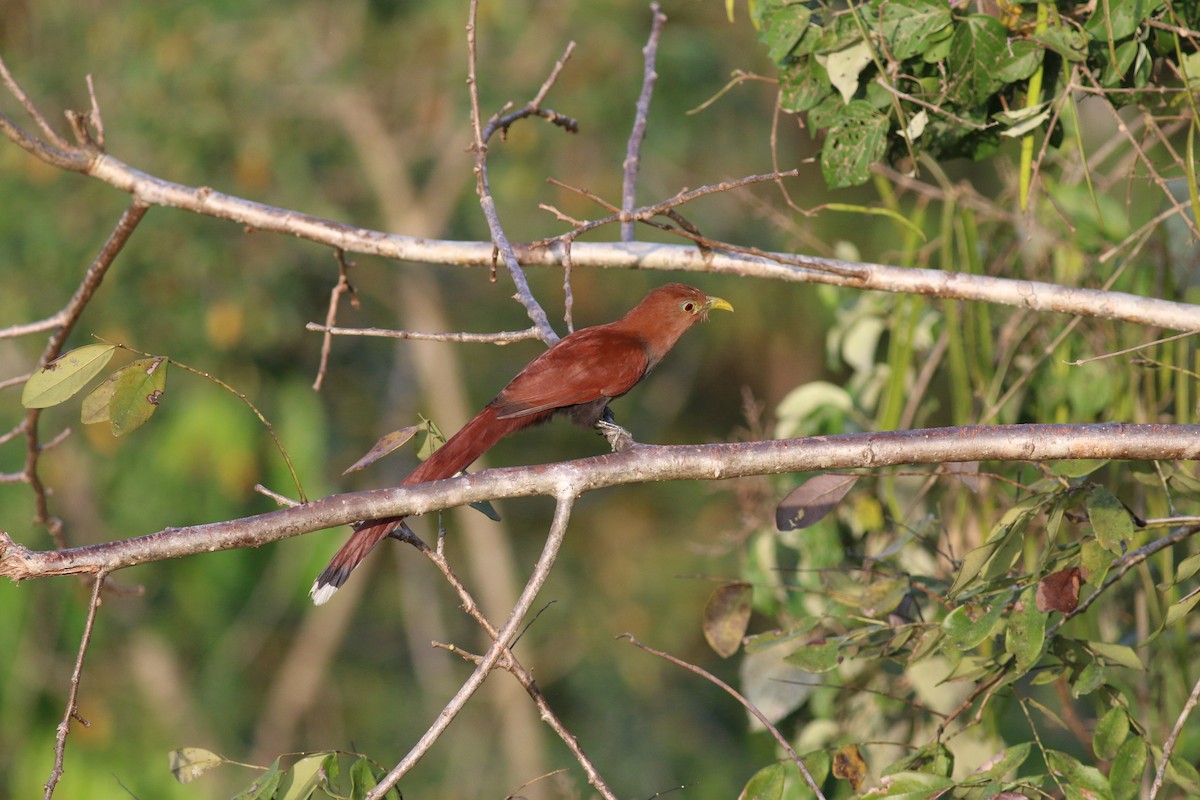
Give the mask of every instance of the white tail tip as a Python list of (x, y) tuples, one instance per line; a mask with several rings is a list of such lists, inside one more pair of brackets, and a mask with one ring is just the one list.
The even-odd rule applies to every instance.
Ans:
[(310, 595), (315, 606), (320, 606), (326, 603), (334, 594), (339, 587), (331, 584), (321, 584), (315, 581), (310, 591)]

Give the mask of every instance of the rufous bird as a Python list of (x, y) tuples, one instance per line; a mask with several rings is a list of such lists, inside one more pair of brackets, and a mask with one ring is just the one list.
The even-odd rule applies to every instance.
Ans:
[[(610, 422), (609, 403), (632, 389), (660, 362), (685, 332), (715, 309), (733, 311), (733, 307), (722, 298), (708, 296), (692, 286), (674, 283), (654, 289), (619, 321), (581, 329), (563, 338), (523, 368), (488, 405), (404, 479), (401, 486), (454, 477), (505, 436), (562, 414), (583, 427), (595, 426), (609, 434), (617, 427)], [(375, 546), (403, 524), (403, 516), (357, 523), (353, 534), (315, 581), (310, 591), (314, 604), (325, 604)]]

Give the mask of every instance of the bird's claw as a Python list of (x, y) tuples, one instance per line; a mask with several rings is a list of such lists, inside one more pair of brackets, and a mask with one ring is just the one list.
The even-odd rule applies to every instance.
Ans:
[(606, 438), (613, 452), (622, 452), (631, 448), (637, 444), (629, 431), (612, 421), (602, 418), (595, 426), (598, 432)]

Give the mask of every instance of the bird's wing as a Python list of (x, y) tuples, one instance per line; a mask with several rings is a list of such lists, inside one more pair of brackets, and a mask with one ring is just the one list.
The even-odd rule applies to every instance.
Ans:
[(525, 416), (623, 395), (639, 382), (650, 366), (650, 359), (641, 340), (607, 326), (598, 326), (579, 331), (563, 339), (529, 364), (504, 388), (492, 403), (500, 419)]

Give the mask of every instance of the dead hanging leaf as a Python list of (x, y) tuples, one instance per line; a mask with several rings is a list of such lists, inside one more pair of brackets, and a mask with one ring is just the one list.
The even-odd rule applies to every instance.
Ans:
[(714, 651), (723, 658), (728, 658), (737, 652), (747, 628), (751, 613), (752, 588), (749, 583), (739, 581), (724, 584), (713, 591), (704, 608), (703, 631), (706, 639)]
[(1064, 613), (1072, 613), (1078, 605), (1081, 582), (1081, 570), (1077, 567), (1072, 567), (1048, 575), (1039, 582), (1036, 593), (1036, 606), (1040, 612), (1058, 611)]
[(425, 425), (415, 425), (406, 427), (387, 434), (380, 438), (366, 454), (343, 472), (343, 475), (360, 470), (370, 465), (404, 445), (423, 429)]
[(179, 783), (187, 783), (195, 779), (207, 771), (226, 762), (225, 758), (216, 753), (202, 748), (192, 747), (186, 747), (169, 752), (169, 758), (170, 770)]
[(867, 766), (857, 746), (853, 745), (846, 745), (838, 750), (833, 759), (832, 772), (835, 777), (848, 780), (855, 791), (860, 788), (866, 776)]
[(778, 530), (784, 531), (809, 527), (827, 515), (842, 498), (846, 495), (858, 480), (858, 475), (823, 473), (800, 484), (781, 501), (776, 511), (776, 525)]

